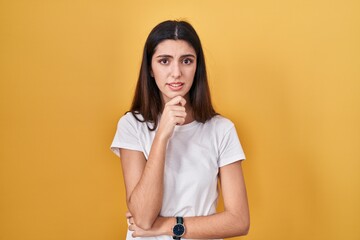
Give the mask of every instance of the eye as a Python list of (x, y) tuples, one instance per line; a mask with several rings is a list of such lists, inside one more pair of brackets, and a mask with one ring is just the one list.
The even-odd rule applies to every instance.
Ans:
[(193, 59), (189, 58), (185, 58), (184, 60), (183, 58), (183, 63), (187, 65), (189, 65), (193, 63), (194, 62)]
[(167, 58), (163, 58), (159, 60), (159, 63), (165, 65), (166, 65), (170, 62), (169, 61)]

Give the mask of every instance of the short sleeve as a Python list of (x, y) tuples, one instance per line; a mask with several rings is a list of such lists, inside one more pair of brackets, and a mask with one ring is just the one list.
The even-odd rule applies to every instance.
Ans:
[(240, 160), (245, 160), (245, 155), (239, 139), (234, 125), (232, 125), (232, 126), (225, 134), (220, 144), (219, 151), (219, 156), (218, 163), (219, 167), (223, 167), (224, 166)]
[(116, 155), (120, 157), (120, 148), (124, 148), (125, 149), (141, 151), (142, 149), (139, 140), (138, 127), (138, 123), (137, 121), (131, 113), (127, 113), (122, 117), (121, 118), (118, 123), (116, 132), (110, 148)]

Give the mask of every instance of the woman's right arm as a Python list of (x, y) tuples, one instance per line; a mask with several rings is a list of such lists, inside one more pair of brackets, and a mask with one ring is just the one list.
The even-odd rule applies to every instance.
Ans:
[(124, 149), (120, 149), (122, 167), (126, 190), (127, 205), (137, 225), (141, 226), (145, 229), (151, 228), (153, 222), (159, 214), (162, 203), (163, 181), (163, 174), (166, 145), (165, 141), (156, 137), (155, 137), (148, 160), (147, 162), (142, 152)]
[(142, 152), (125, 149), (120, 149), (121, 160), (126, 191), (127, 206), (133, 217), (135, 224), (143, 229), (150, 229), (158, 216), (162, 207), (164, 170), (166, 150), (169, 139), (172, 135), (175, 125), (184, 123), (186, 115), (185, 108), (186, 100), (179, 96), (171, 100), (165, 105), (159, 127), (152, 144), (148, 160), (146, 160)]

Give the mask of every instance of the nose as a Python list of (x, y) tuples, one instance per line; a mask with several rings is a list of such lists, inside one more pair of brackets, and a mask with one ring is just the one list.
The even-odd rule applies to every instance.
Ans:
[(181, 68), (179, 63), (174, 63), (172, 70), (172, 77), (175, 79), (179, 79), (177, 78), (181, 77), (182, 73), (181, 72)]

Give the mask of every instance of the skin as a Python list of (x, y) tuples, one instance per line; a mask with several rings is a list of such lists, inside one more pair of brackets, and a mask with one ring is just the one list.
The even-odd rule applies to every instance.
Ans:
[[(183, 125), (193, 121), (191, 106), (187, 105), (188, 93), (192, 85), (196, 68), (196, 55), (194, 49), (184, 40), (166, 40), (158, 44), (152, 59), (151, 66), (151, 72), (161, 93), (164, 106), (162, 115), (147, 162), (142, 152), (124, 149), (120, 149), (122, 166), (126, 189), (127, 203), (129, 211), (126, 216), (129, 223), (129, 230), (133, 231), (133, 237), (144, 237), (164, 235), (172, 236), (172, 228), (176, 222), (175, 217), (163, 217), (159, 216), (162, 204), (163, 194), (163, 182), (166, 147), (176, 125)], [(222, 167), (219, 171), (219, 176), (224, 203), (224, 211), (210, 216), (184, 218), (186, 230), (184, 238), (222, 238), (243, 235), (247, 234), (249, 227), (249, 213), (245, 185), (240, 161)]]
[[(177, 96), (181, 96), (187, 99), (188, 93), (192, 85), (196, 69), (196, 55), (195, 51), (186, 41), (180, 40), (166, 40), (160, 43), (159, 43), (152, 58), (151, 67), (151, 74), (155, 79), (155, 81), (162, 95), (163, 100), (165, 103)], [(171, 83), (182, 83), (181, 88), (171, 88)]]

